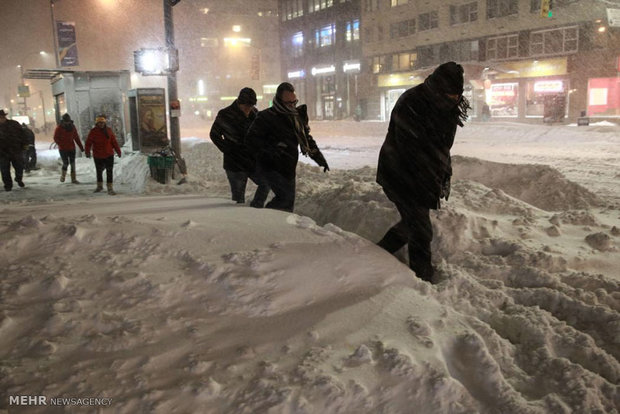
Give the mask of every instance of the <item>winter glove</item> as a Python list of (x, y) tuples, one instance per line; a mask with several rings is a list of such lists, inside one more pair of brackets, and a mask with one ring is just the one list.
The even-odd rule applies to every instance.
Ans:
[(86, 154), (86, 158), (91, 158), (91, 156), (90, 152), (87, 152)]
[(440, 190), (440, 198), (444, 198), (447, 202), (451, 189), (451, 177), (447, 176), (444, 180)]
[(324, 172), (326, 172), (330, 170), (330, 169), (323, 155), (318, 148), (314, 150), (312, 150), (309, 154), (310, 158), (312, 158), (319, 166), (324, 168)]
[(118, 158), (121, 158), (121, 153), (119, 153), (117, 154)]

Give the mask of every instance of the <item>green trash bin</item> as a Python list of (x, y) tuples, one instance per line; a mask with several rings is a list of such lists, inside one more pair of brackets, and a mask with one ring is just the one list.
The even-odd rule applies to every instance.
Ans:
[(174, 167), (174, 157), (168, 156), (153, 155), (148, 157), (148, 165), (150, 170), (151, 176), (155, 180), (160, 183), (165, 184), (169, 183), (171, 179), (172, 171)]

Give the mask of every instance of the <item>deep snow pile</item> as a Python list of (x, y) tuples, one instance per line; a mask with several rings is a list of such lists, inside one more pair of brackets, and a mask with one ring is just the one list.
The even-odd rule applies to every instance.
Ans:
[[(0, 291), (0, 407), (6, 407), (8, 395), (103, 396), (114, 398), (109, 412), (224, 412), (547, 413), (615, 413), (620, 405), (620, 335), (619, 274), (620, 209), (601, 195), (618, 190), (601, 184), (596, 194), (545, 165), (502, 164), (455, 156), (455, 178), (450, 202), (433, 214), (434, 256), (439, 269), (436, 286), (421, 282), (403, 265), (373, 244), (398, 217), (374, 180), (374, 167), (324, 172), (317, 167), (299, 165), (297, 215), (232, 205), (219, 153), (212, 144), (193, 142), (184, 154), (191, 172), (190, 186), (160, 185), (148, 180), (143, 155), (128, 155), (119, 161), (121, 188), (139, 188), (152, 197), (87, 197), (44, 203), (28, 202), (16, 191), (0, 210), (0, 267), (5, 269)], [(74, 187), (52, 183), (56, 173), (44, 169), (29, 191), (39, 184), (77, 192)]]

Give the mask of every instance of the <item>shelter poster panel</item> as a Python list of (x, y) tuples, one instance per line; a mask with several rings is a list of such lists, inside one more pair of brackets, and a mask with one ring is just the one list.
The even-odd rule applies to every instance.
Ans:
[(166, 145), (168, 141), (167, 134), (166, 122), (165, 99), (165, 95), (139, 95), (138, 100), (139, 130), (141, 147), (160, 147)]
[(56, 21), (57, 28), (59, 61), (62, 67), (71, 66), (79, 66), (78, 53), (77, 49), (75, 23), (73, 22), (66, 22)]

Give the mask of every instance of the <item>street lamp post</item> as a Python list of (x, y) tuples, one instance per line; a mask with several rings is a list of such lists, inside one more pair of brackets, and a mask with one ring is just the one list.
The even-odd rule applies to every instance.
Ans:
[(60, 64), (58, 52), (57, 30), (56, 27), (54, 9), (54, 5), (56, 0), (50, 0), (51, 21), (52, 25), (53, 39), (53, 49), (55, 58), (56, 68), (60, 68)]
[[(172, 6), (179, 2), (176, 0), (163, 0), (164, 18), (166, 43), (166, 47), (170, 50), (175, 50), (174, 37), (174, 30)], [(171, 147), (180, 158), (181, 154), (180, 135), (179, 116), (170, 116), (170, 135)], [(172, 71), (167, 74), (168, 97), (170, 106), (174, 103), (178, 102), (178, 95), (176, 71)]]

